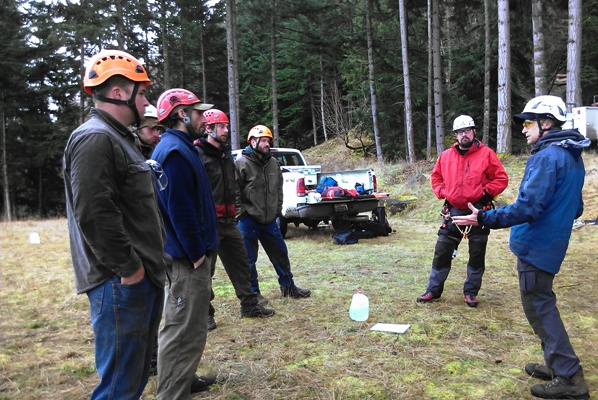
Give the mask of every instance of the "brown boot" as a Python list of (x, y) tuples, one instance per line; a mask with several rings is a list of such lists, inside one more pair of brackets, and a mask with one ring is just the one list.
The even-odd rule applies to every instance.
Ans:
[(556, 377), (548, 383), (534, 385), (531, 389), (531, 394), (536, 397), (548, 399), (589, 399), (589, 390), (583, 374), (581, 366), (578, 371), (569, 379), (559, 376)]

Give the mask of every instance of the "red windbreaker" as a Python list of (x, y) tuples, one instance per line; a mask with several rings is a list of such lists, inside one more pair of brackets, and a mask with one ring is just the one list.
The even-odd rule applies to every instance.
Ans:
[(481, 200), (486, 194), (493, 197), (503, 192), (508, 184), (508, 177), (505, 170), (495, 152), (476, 139), (473, 144), (464, 156), (459, 153), (457, 144), (442, 152), (431, 174), (431, 185), (436, 196), (440, 199), (446, 199), (453, 206), (458, 209), (467, 209), (467, 202), (475, 203)]

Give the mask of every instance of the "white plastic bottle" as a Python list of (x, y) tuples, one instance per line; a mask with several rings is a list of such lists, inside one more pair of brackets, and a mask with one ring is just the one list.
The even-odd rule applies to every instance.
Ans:
[(363, 290), (358, 290), (356, 294), (353, 295), (349, 311), (350, 318), (355, 321), (362, 322), (367, 320), (369, 316), (369, 300), (367, 296), (363, 294)]

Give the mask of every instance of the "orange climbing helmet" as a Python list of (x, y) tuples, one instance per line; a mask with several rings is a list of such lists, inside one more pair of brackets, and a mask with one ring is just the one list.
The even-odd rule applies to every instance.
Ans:
[(121, 75), (135, 82), (146, 82), (151, 83), (145, 68), (136, 58), (125, 52), (118, 50), (103, 50), (90, 59), (83, 78), (84, 89), (86, 93), (92, 95), (92, 88), (99, 86), (115, 75)]

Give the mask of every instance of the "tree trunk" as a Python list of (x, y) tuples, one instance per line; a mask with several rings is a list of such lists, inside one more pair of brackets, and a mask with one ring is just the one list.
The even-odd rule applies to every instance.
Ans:
[(278, 120), (277, 77), (277, 65), (276, 44), (277, 40), (276, 35), (277, 35), (276, 26), (276, 0), (272, 0), (271, 25), (271, 75), (272, 97), (272, 130), (274, 138), (274, 147), (279, 147), (280, 143)]
[(439, 2), (432, 0), (432, 38), (433, 44), (432, 49), (433, 53), (434, 97), (434, 106), (437, 155), (439, 156), (444, 150), (444, 131), (443, 112), (442, 89), (442, 69), (440, 53), (440, 44), (441, 40), (440, 33), (439, 8)]
[(310, 101), (311, 117), (312, 121), (313, 143), (315, 147), (317, 144), (317, 123), (316, 118), (317, 120), (316, 111), (316, 106), (312, 87), (310, 84), (309, 94), (310, 92)]
[(510, 42), (509, 19), (509, 4), (508, 0), (498, 0), (498, 90), (497, 113), (497, 154), (511, 153), (511, 92), (510, 69)]
[(323, 66), (322, 55), (320, 55), (320, 106), (321, 112), (322, 126), (324, 137), (324, 141), (328, 141), (328, 137), (325, 114), (325, 93), (324, 89), (323, 70)]
[(428, 75), (427, 98), (427, 134), (426, 157), (427, 161), (431, 159), (432, 134), (433, 128), (432, 120), (433, 120), (432, 106), (433, 96), (433, 62), (432, 39), (432, 11), (431, 13), (432, 5), (431, 6), (432, 0), (427, 0), (427, 13), (428, 19), (427, 23), (428, 31)]
[[(81, 82), (79, 100), (80, 108), (78, 125), (82, 124), (85, 119), (85, 106), (86, 100), (88, 96), (83, 87), (82, 80)], [(80, 39), (80, 76), (84, 76), (86, 68), (85, 67), (85, 41), (82, 36)]]
[(115, 5), (116, 5), (117, 15), (116, 28), (117, 26), (117, 40), (119, 49), (124, 51), (126, 50), (125, 45), (124, 21), (123, 12), (123, 0), (116, 0)]
[(170, 66), (170, 61), (168, 45), (168, 38), (167, 15), (167, 8), (166, 1), (162, 0), (161, 5), (161, 24), (162, 50), (162, 54), (164, 61), (163, 66), (164, 85), (164, 89), (171, 89)]
[(377, 159), (380, 164), (383, 160), (383, 155), (378, 125), (377, 104), (375, 81), (374, 61), (373, 50), (373, 42), (371, 20), (371, 0), (366, 0), (366, 25), (367, 47), (369, 74), (369, 82), (371, 102), (372, 117)]
[(411, 98), (410, 79), (408, 59), (408, 45), (406, 23), (406, 17), (404, 0), (399, 0), (400, 29), (401, 34), (402, 59), (404, 82), (405, 114), (405, 118), (407, 157), (408, 163), (413, 163), (415, 159), (414, 137)]
[(37, 168), (38, 170), (38, 194), (37, 192), (38, 198), (38, 216), (40, 219), (43, 215), (43, 167), (41, 166)]
[(490, 63), (492, 51), (491, 45), (491, 41), (489, 0), (484, 0), (484, 19), (485, 41), (485, 50), (484, 73), (484, 99), (483, 122), (482, 142), (488, 146), (489, 141), (490, 119), (490, 83), (491, 63)]
[(7, 221), (12, 221), (12, 214), (10, 198), (9, 181), (8, 175), (7, 160), (6, 130), (4, 108), (4, 93), (3, 90), (0, 94), (0, 120), (1, 128), (0, 126), (2, 157), (2, 171), (4, 202), (4, 219)]
[(239, 126), (238, 89), (238, 61), (236, 51), (235, 52), (237, 39), (236, 35), (237, 29), (236, 6), (236, 0), (227, 0), (226, 8), (227, 42), (228, 76), (229, 110), (229, 116), (231, 135), (231, 145), (232, 149), (238, 149), (240, 142)]
[(568, 44), (567, 49), (567, 80), (566, 99), (567, 111), (572, 112), (571, 108), (581, 106), (582, 98), (582, 93), (580, 81), (581, 75), (581, 67), (582, 23), (581, 19), (582, 15), (582, 7), (581, 0), (569, 0)]
[(204, 30), (205, 22), (203, 19), (203, 13), (202, 18), (199, 22), (199, 40), (200, 52), (201, 66), (202, 88), (202, 97), (201, 99), (205, 102), (207, 102), (207, 83), (206, 62), (204, 40)]
[(548, 94), (546, 75), (545, 53), (543, 27), (543, 15), (542, 17), (543, 8), (542, 4), (544, 0), (532, 0), (532, 16), (533, 38), (534, 66), (535, 96), (545, 95)]

